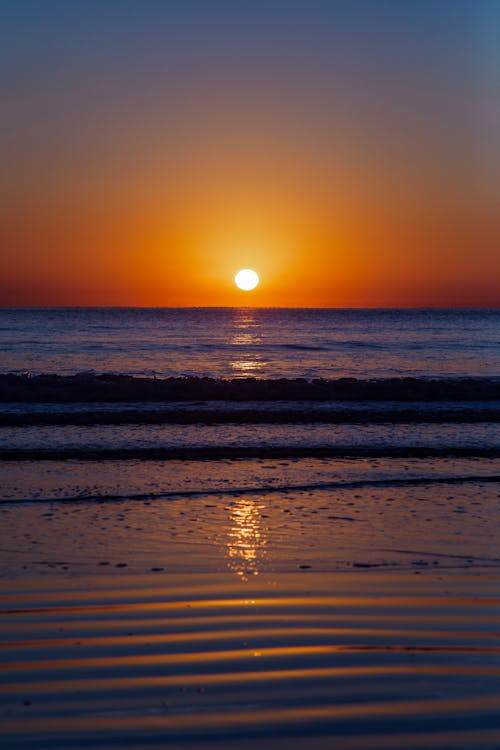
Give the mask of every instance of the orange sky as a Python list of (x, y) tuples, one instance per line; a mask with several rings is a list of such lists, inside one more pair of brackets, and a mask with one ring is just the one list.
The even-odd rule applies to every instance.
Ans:
[[(250, 305), (265, 306), (497, 306), (500, 301), (500, 223), (497, 202), (500, 166), (490, 155), (499, 144), (491, 98), (485, 13), (458, 3), (452, 24), (444, 2), (439, 10), (403, 2), (398, 12), (382, 3), (376, 16), (325, 3), (320, 14), (308, 14), (306, 5), (291, 5), (286, 29), (270, 15), (266, 29), (255, 21), (259, 10), (230, 15), (225, 1), (216, 4), (221, 13), (208, 28), (202, 5), (190, 2), (192, 14), (173, 2), (173, 18), (155, 6), (156, 18), (122, 16), (115, 37), (105, 36), (117, 19), (100, 14), (97, 3), (85, 19), (45, 17), (30, 25), (29, 11), (11, 10), (11, 24), (18, 32), (5, 39), (7, 124), (2, 136), (5, 180), (0, 218), (0, 305), (125, 305), (158, 306)], [(233, 276), (242, 266), (256, 269), (262, 281), (257, 290), (246, 293), (235, 289)]]

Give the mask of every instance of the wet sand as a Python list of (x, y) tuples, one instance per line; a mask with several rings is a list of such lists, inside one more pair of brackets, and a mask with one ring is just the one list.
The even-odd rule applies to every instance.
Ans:
[(3, 581), (1, 714), (4, 748), (274, 747), (353, 748), (498, 748), (500, 743), (500, 691), (499, 576), (495, 573), (385, 573), (372, 572), (265, 574), (242, 582), (229, 573), (132, 575), (128, 572), (68, 578), (56, 573), (17, 581), (14, 594), (10, 583)]
[(1, 619), (0, 720), (5, 748), (247, 748), (460, 748), (500, 748), (500, 549), (498, 461), (492, 459), (413, 459), (339, 460), (310, 458), (287, 462), (241, 460), (232, 462), (44, 462), (3, 464), (0, 559)]

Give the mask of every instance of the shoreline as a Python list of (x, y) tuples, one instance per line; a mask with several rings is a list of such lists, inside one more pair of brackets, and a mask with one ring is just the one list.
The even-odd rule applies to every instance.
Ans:
[(122, 460), (167, 461), (187, 460), (191, 461), (244, 459), (249, 458), (261, 459), (330, 458), (500, 458), (500, 447), (462, 446), (437, 447), (433, 446), (386, 446), (379, 448), (372, 446), (297, 446), (208, 446), (148, 448), (114, 448), (21, 449), (0, 449), (0, 461), (68, 461), (72, 460), (87, 461), (118, 461)]
[(417, 461), (392, 465), (392, 459), (370, 467), (357, 460), (340, 465), (335, 461), (306, 460), (277, 466), (272, 460), (201, 464), (97, 462), (74, 465), (57, 464), (6, 465), (5, 497), (0, 504), (3, 540), (0, 549), (0, 569), (4, 577), (28, 577), (36, 572), (58, 569), (77, 574), (111, 570), (116, 566), (138, 573), (156, 569), (193, 573), (218, 573), (228, 570), (241, 577), (290, 571), (339, 571), (358, 567), (396, 569), (448, 569), (452, 567), (499, 567), (497, 518), (500, 477), (496, 462), (471, 463), (469, 472), (440, 459), (421, 465)]
[[(287, 462), (267, 457), (213, 462), (206, 459), (193, 461), (103, 461), (99, 450), (96, 461), (33, 461), (2, 463), (12, 497), (1, 503), (0, 588), (0, 718), (5, 746), (10, 750), (90, 750), (162, 748), (253, 750), (257, 743), (264, 750), (330, 749), (495, 750), (500, 746), (500, 675), (498, 513), (500, 474), (495, 459), (436, 457), (432, 459), (364, 459), (358, 447), (355, 458), (300, 458)], [(46, 495), (57, 490), (73, 498)], [(108, 500), (113, 488), (123, 496)]]

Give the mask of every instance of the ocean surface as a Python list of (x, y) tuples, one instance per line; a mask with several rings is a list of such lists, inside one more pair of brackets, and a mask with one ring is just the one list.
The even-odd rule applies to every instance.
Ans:
[(0, 309), (0, 718), (8, 750), (126, 748), (267, 749), (363, 750), (499, 750), (500, 739), (500, 310), (84, 309)]
[(40, 455), (54, 459), (232, 458), (283, 454), (329, 456), (365, 454), (413, 456), (447, 454), (492, 457), (500, 448), (500, 310), (378, 310), (210, 308), (182, 309), (94, 308), (0, 309), (0, 456), (4, 459), (32, 459)]
[(189, 376), (220, 378), (328, 378), (353, 377), (365, 379), (387, 377), (500, 377), (500, 310), (392, 310), (206, 308), (184, 309), (91, 308), (18, 309), (0, 308), (0, 372), (73, 374), (86, 371), (156, 377)]

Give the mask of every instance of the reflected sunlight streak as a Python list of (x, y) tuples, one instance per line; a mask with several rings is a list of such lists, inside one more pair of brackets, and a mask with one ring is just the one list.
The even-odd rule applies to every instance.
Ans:
[(262, 512), (265, 506), (245, 497), (237, 499), (231, 508), (230, 517), (230, 525), (227, 544), (228, 567), (243, 580), (247, 580), (249, 576), (255, 576), (259, 574), (259, 563), (265, 552), (266, 538), (266, 530), (262, 523)]
[(236, 310), (234, 325), (235, 325), (235, 332), (231, 339), (231, 346), (252, 348), (245, 350), (241, 357), (238, 357), (230, 362), (230, 366), (236, 376), (243, 377), (249, 377), (258, 375), (262, 375), (265, 371), (266, 362), (262, 360), (262, 355), (254, 350), (253, 347), (258, 347), (262, 342), (261, 336), (256, 332), (250, 329), (259, 329), (259, 324), (253, 311), (245, 309)]

